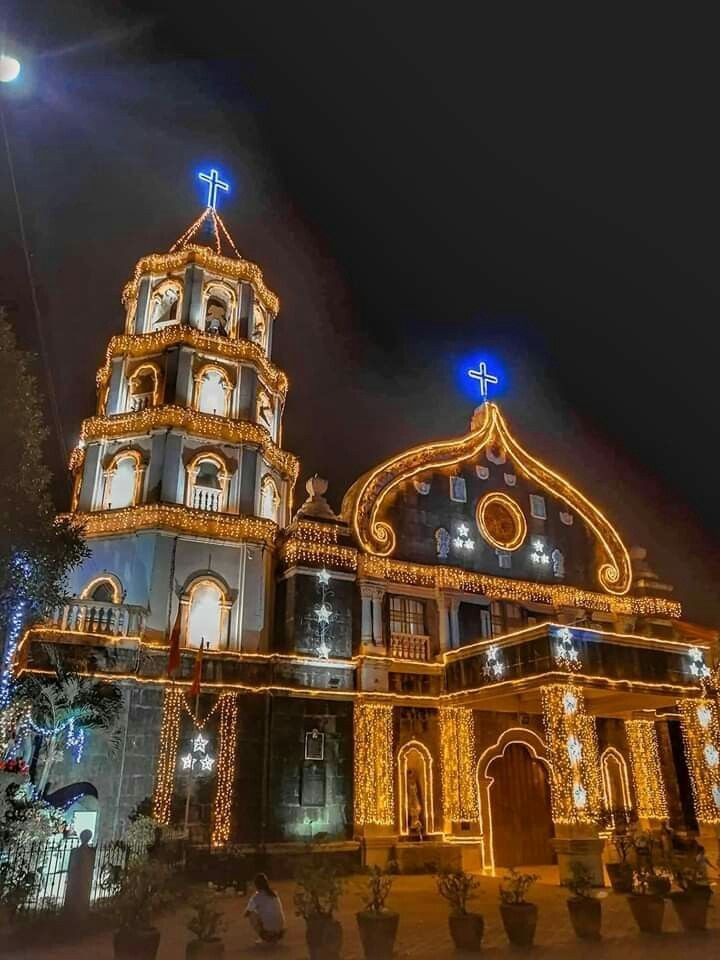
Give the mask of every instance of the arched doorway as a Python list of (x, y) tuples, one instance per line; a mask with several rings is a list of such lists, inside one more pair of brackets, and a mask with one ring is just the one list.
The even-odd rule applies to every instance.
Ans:
[(554, 853), (551, 845), (554, 829), (551, 812), (550, 786), (545, 765), (526, 744), (516, 741), (506, 745), (501, 755), (497, 756), (488, 764), (486, 775), (489, 781), (489, 796), (492, 830), (493, 859), (496, 867), (548, 864), (554, 862)]

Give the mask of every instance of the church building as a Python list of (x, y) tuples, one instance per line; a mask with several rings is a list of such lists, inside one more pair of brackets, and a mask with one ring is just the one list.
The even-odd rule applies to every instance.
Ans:
[(536, 457), (522, 422), (511, 424), (487, 392), (494, 379), (484, 363), (472, 370), (481, 398), (464, 435), (403, 451), (370, 469), (349, 488), (337, 514), (326, 500), (327, 483), (316, 475), (300, 480), (300, 461), (283, 447), (283, 418), (289, 379), (271, 360), (280, 304), (257, 266), (240, 255), (214, 206), (218, 175), (212, 172), (209, 206), (168, 251), (141, 257), (123, 291), (124, 328), (111, 339), (97, 375), (97, 407), (72, 454), (73, 514), (82, 525), (92, 554), (70, 576), (70, 602), (26, 633), (19, 648), (17, 670), (49, 672), (56, 653), (71, 669), (118, 684), (123, 692), (121, 746), (114, 757), (89, 733), (82, 761), (55, 764), (54, 779), (90, 782), (99, 796), (77, 800), (96, 811), (98, 836), (120, 836), (132, 811), (149, 798), (157, 821), (184, 826), (197, 844), (284, 853), (313, 839), (358, 852), (366, 864), (394, 861), (405, 871), (433, 862), (479, 870), (557, 862), (563, 876), (571, 859), (582, 859), (599, 872), (607, 831), (622, 811), (633, 810), (642, 824), (698, 831), (713, 859), (720, 830), (720, 730), (717, 701), (703, 682), (717, 653), (717, 632), (683, 622), (680, 604), (638, 547), (630, 549), (600, 506), (607, 477), (583, 492)]

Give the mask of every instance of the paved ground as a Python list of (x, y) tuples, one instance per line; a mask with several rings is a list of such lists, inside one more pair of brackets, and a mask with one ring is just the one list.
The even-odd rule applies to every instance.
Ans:
[[(534, 956), (564, 960), (646, 960), (650, 957), (654, 960), (709, 960), (720, 955), (720, 893), (713, 898), (707, 935), (690, 935), (681, 933), (672, 907), (667, 903), (663, 937), (645, 937), (637, 932), (624, 897), (610, 894), (603, 902), (603, 941), (599, 943), (579, 943), (575, 940), (565, 906), (566, 893), (550, 882), (550, 874), (533, 889), (531, 899), (539, 905), (540, 911)], [(445, 903), (436, 894), (433, 878), (421, 876), (398, 877), (387, 904), (401, 914), (396, 953), (397, 960), (460, 960), (472, 956), (455, 952), (448, 934)], [(226, 960), (246, 957), (250, 960), (302, 960), (308, 956), (304, 941), (304, 923), (292, 915), (292, 882), (277, 884), (288, 918), (288, 936), (279, 947), (254, 946), (252, 933), (242, 915), (247, 898), (227, 896), (221, 900), (228, 920), (224, 936)], [(80, 943), (22, 950), (3, 955), (18, 960), (112, 960), (111, 935), (103, 934), (86, 939)], [(486, 925), (483, 954), (496, 960), (518, 954), (507, 943), (497, 908), (497, 880), (483, 878), (473, 908), (484, 914)], [(356, 890), (360, 881), (352, 878), (348, 883), (339, 914), (344, 930), (344, 960), (361, 960), (362, 956), (354, 915), (360, 903)], [(163, 935), (158, 960), (183, 960), (188, 935), (185, 929), (185, 913), (181, 911), (160, 920)]]

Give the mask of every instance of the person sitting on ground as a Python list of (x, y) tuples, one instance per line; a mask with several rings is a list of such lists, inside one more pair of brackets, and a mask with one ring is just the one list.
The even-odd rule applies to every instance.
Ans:
[(270, 943), (277, 943), (285, 935), (285, 919), (282, 904), (278, 895), (270, 886), (267, 876), (263, 873), (258, 873), (254, 879), (256, 891), (249, 901), (244, 915), (248, 917), (249, 921), (261, 942)]

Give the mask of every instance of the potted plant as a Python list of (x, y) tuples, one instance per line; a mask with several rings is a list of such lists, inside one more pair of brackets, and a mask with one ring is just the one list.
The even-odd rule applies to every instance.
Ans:
[(512, 867), (502, 880), (499, 889), (500, 901), (500, 911), (504, 927), (509, 940), (513, 945), (525, 947), (532, 946), (536, 929), (538, 912), (536, 905), (526, 901), (525, 897), (531, 885), (539, 879), (537, 875), (531, 874), (520, 874)]
[(153, 916), (171, 900), (167, 889), (168, 871), (164, 866), (152, 861), (131, 862), (120, 882), (119, 891), (114, 903), (119, 922), (119, 927), (113, 938), (115, 960), (154, 960), (158, 950), (161, 932), (152, 924)]
[(615, 893), (628, 894), (632, 893), (633, 885), (633, 867), (629, 860), (629, 854), (634, 850), (634, 842), (632, 836), (628, 833), (623, 825), (619, 823), (616, 827), (611, 837), (611, 842), (618, 857), (618, 861), (606, 863), (606, 868), (612, 889)]
[(670, 898), (684, 931), (698, 931), (706, 929), (707, 915), (712, 889), (708, 881), (704, 865), (699, 865), (694, 861), (679, 859), (673, 865), (673, 875), (679, 890), (670, 894)]
[(585, 865), (574, 860), (570, 865), (571, 877), (566, 881), (566, 885), (573, 895), (567, 901), (568, 911), (576, 936), (581, 939), (600, 939), (601, 922), (602, 918), (601, 901), (593, 889), (592, 874)]
[(663, 895), (657, 892), (658, 887), (657, 878), (652, 868), (643, 867), (634, 871), (633, 892), (628, 895), (628, 903), (636, 923), (641, 932), (657, 934), (661, 932), (665, 903)]
[(342, 927), (333, 915), (338, 905), (339, 898), (342, 892), (342, 884), (334, 868), (326, 861), (313, 858), (300, 868), (297, 877), (298, 889), (294, 895), (295, 914), (306, 921), (306, 941), (310, 955), (309, 960), (339, 960), (342, 943)]
[(224, 956), (224, 944), (218, 934), (224, 926), (222, 912), (217, 907), (217, 896), (212, 890), (206, 890), (198, 893), (190, 902), (194, 912), (187, 924), (188, 930), (195, 935), (195, 939), (188, 943), (186, 949), (186, 960), (214, 960)]
[(392, 958), (399, 920), (399, 914), (386, 908), (385, 903), (393, 883), (393, 877), (376, 865), (369, 870), (367, 885), (367, 892), (364, 896), (366, 902), (364, 908), (356, 914), (360, 936), (366, 960), (388, 960)]
[(440, 873), (436, 878), (439, 894), (447, 900), (451, 908), (448, 920), (451, 937), (456, 948), (469, 951), (479, 951), (484, 933), (484, 920), (481, 914), (468, 912), (466, 903), (473, 897), (473, 890), (479, 886), (479, 880), (472, 875), (461, 870), (453, 871), (448, 870)]

